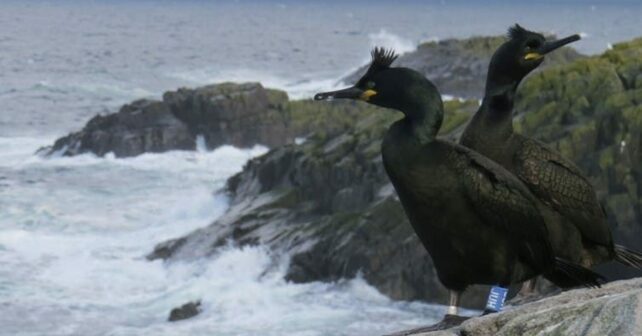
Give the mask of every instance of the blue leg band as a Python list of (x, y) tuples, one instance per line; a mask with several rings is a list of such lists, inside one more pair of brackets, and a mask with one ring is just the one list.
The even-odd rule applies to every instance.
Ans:
[(493, 286), (490, 291), (487, 302), (486, 307), (487, 310), (491, 310), (497, 312), (501, 311), (503, 309), (504, 303), (507, 297), (508, 289), (503, 287)]

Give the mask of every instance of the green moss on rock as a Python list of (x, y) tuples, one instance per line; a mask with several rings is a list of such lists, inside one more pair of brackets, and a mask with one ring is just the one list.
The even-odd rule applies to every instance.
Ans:
[(576, 162), (594, 184), (598, 193), (612, 215), (616, 238), (632, 247), (642, 250), (642, 242), (633, 236), (642, 234), (642, 215), (639, 191), (642, 185), (642, 108), (642, 90), (639, 85), (639, 77), (642, 72), (642, 38), (628, 42), (616, 44), (612, 49), (601, 55), (579, 60), (572, 63), (548, 69), (528, 77), (518, 91), (516, 109), (519, 116), (515, 122), (515, 128), (526, 134), (547, 142), (567, 157)]

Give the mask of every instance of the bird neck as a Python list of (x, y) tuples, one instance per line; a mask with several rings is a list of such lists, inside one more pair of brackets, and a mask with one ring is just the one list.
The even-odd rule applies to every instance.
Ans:
[(436, 137), (443, 121), (443, 105), (440, 98), (438, 102), (432, 101), (425, 101), (421, 104), (419, 104), (412, 108), (408, 108), (403, 111), (406, 116), (406, 119), (410, 124), (413, 136), (422, 145), (432, 142)]
[[(485, 103), (490, 104), (490, 107), (495, 107), (492, 112), (502, 113), (505, 112), (511, 112), (513, 107), (514, 97), (518, 86), (522, 79), (516, 79), (496, 71), (489, 70), (486, 83), (484, 101)], [(492, 104), (496, 98), (506, 104), (501, 104), (496, 107)]]
[(475, 116), (476, 122), (481, 122), (488, 128), (493, 128), (496, 135), (503, 137), (508, 136), (513, 133), (512, 118), (512, 114), (516, 91), (520, 81), (503, 75), (497, 75), (489, 71), (484, 98), (478, 112)]

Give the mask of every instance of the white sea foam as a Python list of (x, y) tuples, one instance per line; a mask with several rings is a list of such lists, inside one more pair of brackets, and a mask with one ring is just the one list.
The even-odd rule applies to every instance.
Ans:
[(369, 34), (369, 36), (371, 47), (379, 46), (380, 47), (390, 48), (396, 51), (396, 53), (401, 54), (413, 51), (416, 49), (416, 42), (402, 37), (398, 35), (389, 32), (385, 29), (382, 29), (376, 33)]
[(433, 42), (439, 42), (441, 39), (439, 37), (433, 36), (434, 37), (425, 38), (427, 39), (422, 39), (418, 44), (428, 43)]
[(244, 82), (258, 82), (267, 88), (279, 89), (287, 92), (290, 99), (303, 99), (310, 98), (316, 93), (320, 91), (326, 90), (336, 84), (336, 78), (318, 79), (313, 79), (316, 75), (305, 76), (305, 78), (295, 79), (290, 79), (261, 70), (245, 69), (223, 70), (203, 69), (189, 71), (175, 72), (168, 74), (168, 76), (191, 83), (196, 86), (216, 83), (229, 82), (243, 83)]
[[(51, 139), (0, 138), (0, 265), (0, 322), (2, 335), (254, 335), (349, 335), (382, 333), (432, 322), (443, 311), (440, 307), (416, 303), (394, 302), (382, 295), (360, 278), (332, 283), (291, 284), (284, 280), (288, 257), (274, 255), (261, 246), (239, 248), (233, 245), (225, 246), (212, 258), (168, 263), (147, 261), (144, 257), (156, 243), (179, 236), (210, 223), (226, 210), (227, 197), (212, 192), (222, 187), (226, 178), (240, 169), (246, 160), (267, 151), (261, 147), (245, 150), (224, 146), (212, 151), (175, 151), (162, 154), (146, 154), (128, 159), (100, 158), (90, 154), (73, 157), (44, 158), (33, 154), (40, 146), (51, 143)], [(203, 312), (195, 318), (179, 323), (166, 322), (169, 310), (192, 300), (202, 300)]]

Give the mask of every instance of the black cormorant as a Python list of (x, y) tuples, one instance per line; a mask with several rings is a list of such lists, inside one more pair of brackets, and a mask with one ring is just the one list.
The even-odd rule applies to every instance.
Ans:
[(614, 244), (604, 210), (597, 198), (594, 188), (575, 165), (556, 151), (538, 141), (513, 132), (512, 114), (516, 90), (521, 80), (529, 73), (541, 64), (546, 54), (569, 43), (579, 40), (580, 36), (574, 35), (555, 41), (546, 41), (542, 35), (515, 25), (509, 29), (509, 39), (494, 54), (490, 62), (486, 83), (485, 96), (479, 109), (466, 128), (460, 140), (461, 144), (474, 150), (500, 164), (524, 182), (533, 194), (562, 217), (559, 221), (547, 221), (551, 240), (556, 256), (588, 267), (610, 260), (614, 260), (632, 267), (642, 268), (642, 254)]
[(382, 155), (385, 169), (398, 195), (412, 226), (432, 258), (440, 280), (450, 291), (450, 306), (444, 322), (459, 320), (456, 316), (460, 293), (470, 285), (481, 284), (507, 286), (512, 283), (521, 282), (544, 273), (558, 273), (560, 277), (574, 285), (599, 286), (599, 275), (583, 268), (554, 257), (544, 220), (538, 209), (540, 205), (524, 184), (502, 167), (472, 150), (456, 144), (436, 139), (443, 118), (443, 106), (440, 94), (432, 83), (421, 74), (411, 69), (390, 66), (396, 57), (393, 52), (375, 48), (372, 53), (372, 62), (363, 77), (352, 87), (342, 90), (316, 94), (315, 100), (339, 98), (357, 99), (376, 105), (401, 111), (405, 117), (393, 124), (387, 132), (382, 145)]

